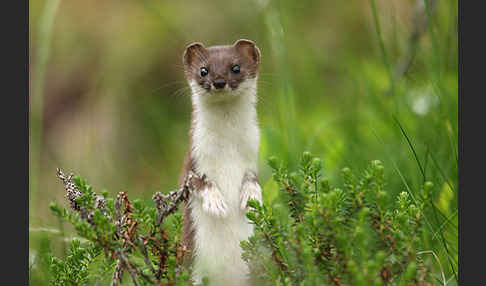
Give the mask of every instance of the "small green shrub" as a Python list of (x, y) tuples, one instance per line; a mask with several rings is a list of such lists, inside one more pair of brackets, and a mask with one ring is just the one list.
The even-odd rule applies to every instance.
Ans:
[[(127, 272), (134, 285), (187, 285), (189, 280), (189, 273), (187, 268), (183, 267), (183, 259), (185, 251), (182, 247), (180, 241), (182, 218), (180, 214), (174, 214), (180, 201), (186, 198), (189, 191), (188, 185), (167, 195), (156, 193), (153, 198), (156, 206), (148, 206), (137, 200), (131, 202), (126, 194), (122, 192), (117, 195), (116, 199), (109, 198), (106, 193), (99, 195), (95, 193), (92, 187), (79, 177), (66, 176), (58, 169), (58, 176), (64, 183), (71, 209), (60, 208), (53, 202), (50, 207), (55, 214), (71, 223), (79, 235), (89, 241), (83, 248), (78, 240), (73, 240), (67, 256), (64, 260), (51, 256), (50, 267), (53, 285), (86, 285), (95, 279), (111, 280), (111, 286), (123, 281), (123, 275)], [(97, 275), (93, 269), (102, 269)], [(91, 269), (90, 264), (99, 264)], [(106, 274), (112, 275), (107, 279)]]
[[(417, 255), (421, 246), (423, 202), (413, 201), (408, 193), (401, 192), (394, 205), (387, 204), (384, 175), (384, 167), (380, 161), (373, 161), (361, 176), (355, 176), (348, 167), (342, 170), (343, 182), (341, 188), (331, 187), (328, 181), (322, 177), (321, 160), (305, 152), (302, 157), (297, 172), (290, 172), (275, 158), (269, 159), (269, 164), (273, 170), (273, 178), (279, 185), (280, 193), (272, 204), (260, 206), (256, 201), (249, 202), (253, 209), (246, 215), (255, 226), (255, 234), (241, 244), (244, 251), (243, 257), (249, 264), (254, 284), (262, 285), (431, 285), (428, 268)], [(430, 182), (425, 183), (430, 188)]]
[(89, 266), (97, 256), (101, 253), (100, 249), (91, 244), (86, 247), (82, 247), (79, 239), (73, 239), (69, 248), (67, 257), (63, 260), (55, 257), (56, 256), (50, 256), (50, 271), (52, 275), (52, 283), (56, 285), (87, 285), (89, 274)]

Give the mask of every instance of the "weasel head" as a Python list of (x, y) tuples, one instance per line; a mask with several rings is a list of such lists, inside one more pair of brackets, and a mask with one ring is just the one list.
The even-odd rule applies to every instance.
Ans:
[(214, 46), (206, 48), (203, 44), (198, 42), (190, 44), (186, 49), (183, 56), (184, 71), (187, 80), (192, 90), (193, 95), (202, 100), (214, 102), (226, 101), (240, 96), (244, 96), (249, 93), (254, 94), (256, 91), (256, 83), (260, 61), (260, 52), (258, 48), (252, 41), (248, 40), (240, 39), (232, 45), (220, 46)]

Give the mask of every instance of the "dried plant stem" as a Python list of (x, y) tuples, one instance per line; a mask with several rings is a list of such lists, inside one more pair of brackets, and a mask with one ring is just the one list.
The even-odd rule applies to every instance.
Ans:
[[(65, 187), (66, 192), (66, 196), (68, 199), (71, 208), (76, 211), (80, 213), (81, 218), (92, 224), (93, 211), (88, 210), (78, 204), (76, 200), (84, 194), (78, 189), (76, 185), (73, 181), (73, 173), (67, 176), (57, 167), (57, 176), (63, 183)], [(106, 214), (106, 201), (103, 196), (94, 193), (95, 207), (102, 211), (102, 213)]]
[(160, 225), (167, 216), (175, 212), (181, 202), (187, 200), (190, 194), (194, 189), (196, 185), (196, 180), (204, 180), (205, 178), (198, 175), (193, 172), (189, 172), (185, 179), (183, 186), (180, 189), (172, 191), (166, 195), (159, 192), (155, 193), (152, 198), (155, 202), (158, 213), (156, 221), (156, 225)]
[(114, 272), (112, 276), (112, 281), (111, 286), (117, 286), (118, 284), (118, 282), (122, 282), (123, 264), (121, 260), (117, 260), (117, 264)]
[(144, 257), (144, 261), (147, 266), (151, 271), (158, 281), (156, 282), (160, 282), (160, 280), (158, 277), (157, 273), (152, 264), (148, 255), (148, 252), (144, 244), (144, 242), (143, 238), (139, 237), (138, 245), (141, 252)]
[(119, 249), (115, 251), (115, 257), (117, 257), (119, 264), (121, 261), (122, 267), (122, 269), (125, 268), (127, 269), (130, 275), (135, 286), (139, 286), (140, 285), (137, 280), (137, 275), (139, 272), (133, 267), (132, 266), (128, 260), (128, 259), (124, 253), (123, 250)]

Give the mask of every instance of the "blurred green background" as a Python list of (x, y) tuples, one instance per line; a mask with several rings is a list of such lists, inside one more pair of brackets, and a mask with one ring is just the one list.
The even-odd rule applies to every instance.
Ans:
[(310, 0), (302, 1), (281, 1), (269, 0), (237, 1), (87, 0), (81, 1), (29, 0), (30, 72), (30, 187), (29, 216), (31, 269), (37, 268), (36, 260), (46, 237), (57, 241), (55, 251), (61, 253), (64, 239), (74, 233), (66, 226), (61, 225), (48, 209), (50, 201), (66, 204), (63, 187), (56, 177), (56, 168), (82, 176), (99, 191), (106, 190), (111, 194), (126, 190), (130, 198), (141, 198), (149, 202), (154, 192), (174, 190), (189, 141), (188, 132), (191, 110), (189, 91), (183, 75), (182, 54), (186, 45), (197, 40), (209, 45), (231, 44), (241, 37), (255, 41), (262, 54), (258, 112), (262, 135), (260, 153), (260, 182), (268, 192), (274, 187), (266, 160), (271, 155), (279, 156), (292, 166), (297, 162), (302, 151), (308, 150), (323, 159), (325, 175), (333, 181), (340, 181), (340, 170), (346, 166), (361, 173), (370, 160), (379, 159), (384, 163), (390, 199), (405, 189), (415, 194), (426, 180), (434, 182), (434, 196), (428, 205), (430, 229), (426, 245), (438, 255), (449, 285), (456, 283), (457, 261), (457, 245), (458, 75), (457, 0), (345, 1)]

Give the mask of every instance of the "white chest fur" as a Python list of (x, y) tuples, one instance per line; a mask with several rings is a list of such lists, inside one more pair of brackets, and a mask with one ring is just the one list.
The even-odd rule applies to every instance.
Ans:
[(209, 101), (201, 94), (193, 89), (194, 120), (191, 155), (194, 160), (196, 171), (200, 174), (204, 174), (217, 185), (226, 204), (227, 210), (225, 217), (216, 217), (203, 211), (201, 202), (197, 200), (191, 200), (192, 214), (195, 230), (193, 275), (196, 285), (200, 283), (202, 277), (207, 276), (210, 280), (210, 285), (247, 285), (246, 278), (249, 269), (241, 258), (240, 240), (245, 240), (252, 235), (252, 225), (248, 223), (245, 213), (240, 207), (240, 190), (244, 176), (247, 171), (257, 172), (257, 166), (259, 143), (259, 131), (255, 106), (256, 100), (256, 80), (247, 80), (248, 88), (240, 87), (241, 95), (223, 95), (234, 97), (229, 100), (219, 102)]

